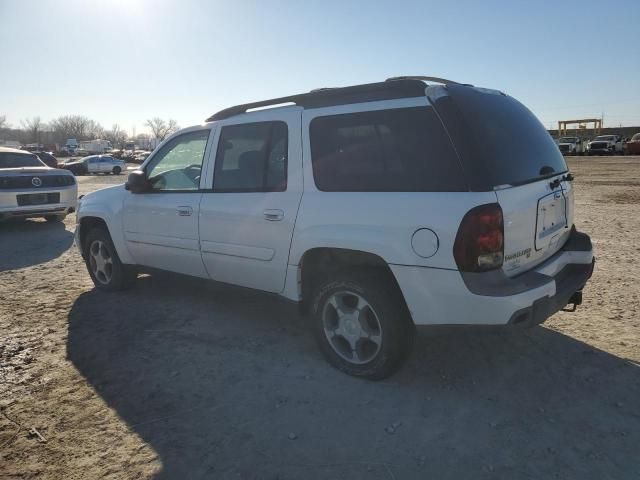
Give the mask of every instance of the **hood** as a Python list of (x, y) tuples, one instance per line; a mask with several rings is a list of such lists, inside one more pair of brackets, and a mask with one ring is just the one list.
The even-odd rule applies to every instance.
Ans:
[(81, 199), (83, 204), (91, 203), (96, 202), (102, 202), (108, 199), (112, 199), (123, 194), (118, 192), (126, 192), (124, 184), (122, 184), (109, 186), (86, 194)]

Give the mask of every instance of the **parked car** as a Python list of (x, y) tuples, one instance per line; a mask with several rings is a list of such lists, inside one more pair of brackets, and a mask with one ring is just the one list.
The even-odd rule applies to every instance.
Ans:
[(138, 272), (161, 269), (274, 293), (301, 304), (311, 314), (310, 326), (326, 359), (347, 374), (373, 379), (385, 378), (400, 366), (409, 351), (415, 326), (451, 324), (532, 326), (568, 305), (578, 306), (594, 265), (590, 237), (575, 229), (572, 179), (563, 157), (539, 120), (518, 101), (500, 92), (427, 77), (406, 77), (378, 83), (331, 89), (231, 107), (212, 115), (205, 124), (181, 130), (164, 141), (137, 171), (130, 174), (127, 183), (87, 194), (80, 202), (75, 240), (96, 288), (116, 291), (131, 286)]
[(52, 168), (58, 168), (58, 162), (55, 156), (50, 152), (38, 151), (34, 151), (36, 152), (31, 152), (37, 155), (40, 160), (48, 166)]
[(0, 147), (0, 219), (44, 217), (48, 221), (63, 221), (66, 215), (75, 211), (77, 206), (77, 186), (73, 175), (68, 172), (49, 167), (42, 162), (35, 154), (22, 150)]
[(151, 153), (152, 152), (145, 151), (141, 151), (143, 152), (137, 152), (134, 157), (132, 161), (135, 163), (139, 163), (142, 164)]
[(607, 155), (624, 154), (622, 138), (620, 135), (601, 135), (596, 137), (587, 144), (587, 151), (588, 155)]
[(562, 154), (567, 155), (583, 155), (586, 149), (586, 146), (582, 139), (578, 137), (560, 137), (557, 142), (559, 148)]
[(635, 133), (631, 138), (631, 139), (626, 142), (624, 146), (625, 150), (625, 154), (630, 155), (640, 155), (640, 133)]
[(111, 173), (117, 175), (121, 174), (124, 171), (126, 171), (126, 165), (123, 160), (114, 158), (109, 155), (95, 155), (82, 158), (78, 160), (74, 159), (69, 160), (61, 165), (60, 167), (70, 171), (75, 175), (79, 175), (103, 173), (106, 174)]

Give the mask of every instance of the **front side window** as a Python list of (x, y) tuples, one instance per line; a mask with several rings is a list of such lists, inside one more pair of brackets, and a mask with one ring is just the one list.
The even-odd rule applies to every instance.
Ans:
[(153, 158), (146, 168), (147, 176), (154, 191), (185, 191), (198, 190), (206, 146), (210, 131), (208, 129), (183, 134), (170, 140)]
[(213, 187), (214, 192), (261, 192), (286, 191), (287, 181), (288, 130), (286, 122), (276, 121), (226, 126), (221, 129), (216, 157)]
[(313, 172), (316, 185), (321, 191), (391, 191), (400, 192), (463, 191), (467, 189), (456, 154), (440, 122), (431, 107), (411, 107), (317, 117), (310, 123), (310, 140)]

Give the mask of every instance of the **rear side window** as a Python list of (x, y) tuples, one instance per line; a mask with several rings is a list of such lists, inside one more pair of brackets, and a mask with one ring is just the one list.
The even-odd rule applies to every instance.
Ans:
[(222, 128), (218, 145), (215, 164), (213, 188), (214, 192), (263, 192), (286, 191), (287, 177), (288, 128), (285, 122), (275, 121), (226, 126)]
[(320, 117), (313, 119), (310, 125), (310, 142), (314, 177), (317, 188), (323, 191), (390, 191), (399, 192), (464, 191), (468, 189), (460, 168), (456, 154), (440, 122), (431, 107), (412, 107), (407, 108), (362, 112)]
[(556, 144), (536, 116), (523, 105), (512, 97), (495, 92), (462, 85), (447, 85), (447, 95), (441, 96), (434, 103), (437, 110), (453, 140), (471, 184), (472, 190), (491, 190), (496, 186), (517, 185), (535, 181), (550, 175), (565, 172), (568, 168)]

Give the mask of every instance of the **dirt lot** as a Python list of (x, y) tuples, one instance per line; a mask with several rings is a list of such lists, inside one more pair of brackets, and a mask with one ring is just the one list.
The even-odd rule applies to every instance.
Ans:
[[(73, 218), (58, 226), (37, 221), (0, 225), (0, 478), (149, 478), (294, 479), (529, 478), (640, 479), (640, 289), (637, 282), (640, 275), (640, 157), (570, 159), (577, 187), (577, 227), (592, 235), (598, 259), (594, 279), (585, 292), (585, 304), (575, 313), (558, 313), (543, 326), (528, 330), (431, 332), (420, 336), (408, 365), (392, 379), (376, 383), (356, 380), (334, 371), (322, 360), (296, 311), (272, 296), (171, 276), (141, 277), (135, 289), (121, 294), (96, 293), (72, 244)], [(81, 177), (81, 194), (124, 179), (120, 177)], [(33, 426), (47, 442), (27, 433)]]

